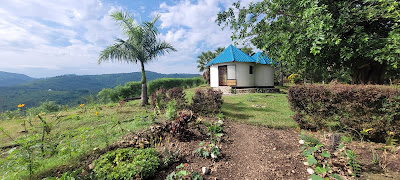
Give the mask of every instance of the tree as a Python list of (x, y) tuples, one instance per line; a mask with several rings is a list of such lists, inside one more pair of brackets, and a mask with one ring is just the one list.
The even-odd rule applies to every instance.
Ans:
[(241, 48), (239, 49), (248, 55), (251, 56), (254, 54), (253, 49), (253, 48), (246, 46)]
[(199, 68), (199, 71), (202, 72), (205, 70), (206, 70), (206, 65), (217, 56), (223, 51), (226, 49), (222, 47), (218, 47), (214, 52), (212, 51), (210, 51), (202, 52), (202, 54), (198, 56), (198, 60), (197, 61), (198, 65), (197, 68)]
[(361, 84), (368, 83), (383, 83), (385, 74), (390, 74), (389, 71), (398, 71), (397, 67), (400, 62), (400, 4), (398, 0), (356, 0), (352, 1), (344, 0), (266, 0), (256, 3), (252, 3), (247, 7), (241, 7), (240, 2), (234, 3), (232, 8), (218, 14), (217, 24), (224, 26), (228, 26), (235, 31), (232, 38), (238, 40), (249, 39), (256, 47), (265, 51), (270, 57), (284, 66), (290, 67), (292, 71), (296, 71), (306, 77), (323, 78), (332, 76), (337, 72), (349, 73), (353, 83)]
[(127, 40), (117, 39), (115, 44), (108, 47), (101, 52), (98, 62), (99, 63), (106, 61), (113, 61), (132, 63), (136, 63), (140, 62), (142, 76), (141, 81), (142, 85), (141, 96), (141, 105), (143, 106), (148, 104), (147, 88), (147, 84), (144, 65), (154, 59), (171, 51), (175, 51), (177, 50), (168, 43), (164, 41), (159, 40), (157, 36), (158, 32), (157, 28), (155, 25), (157, 21), (160, 17), (159, 15), (155, 16), (150, 22), (143, 22), (141, 26), (134, 19), (131, 15), (122, 11), (118, 11), (111, 14), (111, 16), (117, 23), (118, 21), (120, 25), (124, 34), (128, 37)]

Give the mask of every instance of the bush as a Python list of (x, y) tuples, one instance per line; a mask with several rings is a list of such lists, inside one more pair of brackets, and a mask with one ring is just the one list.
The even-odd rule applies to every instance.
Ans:
[(194, 97), (192, 99), (192, 103), (190, 107), (191, 110), (195, 113), (196, 113), (207, 116), (211, 116), (219, 113), (220, 111), (221, 106), (223, 102), (222, 97), (222, 92), (220, 91), (215, 91), (211, 89), (204, 90), (198, 89), (200, 90), (196, 90)]
[(145, 179), (151, 177), (156, 171), (159, 165), (160, 160), (157, 153), (153, 148), (142, 149), (128, 148), (123, 149), (118, 149), (114, 151), (102, 155), (99, 159), (94, 162), (94, 171), (97, 178), (102, 179), (131, 179), (140, 178)]
[(176, 110), (183, 109), (186, 107), (186, 100), (185, 95), (186, 95), (181, 87), (176, 87), (171, 89), (170, 89), (167, 91), (163, 89), (162, 88), (158, 90), (151, 95), (151, 106), (153, 107), (157, 107), (157, 105), (160, 110), (164, 110), (166, 108), (167, 102), (174, 101), (175, 101)]
[(382, 141), (386, 132), (394, 132), (397, 136), (400, 135), (400, 90), (386, 86), (366, 85), (349, 85), (335, 84), (333, 85), (324, 85), (292, 86), (289, 90), (288, 100), (289, 100), (291, 109), (297, 113), (292, 117), (301, 128), (315, 130), (325, 128), (336, 129), (343, 128), (357, 134), (365, 129), (372, 128), (366, 138)]
[[(141, 95), (141, 82), (128, 82), (123, 86), (119, 85), (112, 89), (106, 88), (99, 92), (97, 96), (101, 102), (116, 102), (120, 100), (120, 98), (127, 98), (136, 97)], [(168, 78), (158, 79), (151, 81), (147, 82), (148, 88), (148, 94), (152, 94), (160, 89), (168, 90), (176, 87), (183, 88), (189, 88), (205, 84), (205, 81), (199, 77), (194, 78)]]

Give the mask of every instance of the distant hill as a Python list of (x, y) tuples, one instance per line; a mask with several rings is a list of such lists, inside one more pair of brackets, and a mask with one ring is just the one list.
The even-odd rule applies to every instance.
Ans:
[[(48, 101), (56, 101), (57, 104), (68, 105), (75, 105), (83, 103), (86, 103), (86, 99), (91, 95), (96, 96), (98, 92), (105, 88), (112, 88), (118, 85), (123, 85), (127, 82), (134, 81), (141, 81), (141, 72), (134, 72), (132, 73), (109, 74), (97, 75), (65, 75), (42, 79), (36, 79), (20, 84), (19, 82), (17, 85), (4, 87), (0, 87), (0, 112), (7, 110), (16, 110), (18, 104), (26, 104), (27, 107), (32, 107), (39, 106), (41, 102)], [(147, 81), (162, 78), (188, 78), (200, 76), (199, 74), (164, 74), (148, 71), (146, 73)]]
[(2, 71), (0, 71), (0, 87), (8, 87), (24, 83), (36, 80), (36, 79), (23, 74), (13, 73), (6, 72)]
[[(49, 90), (47, 89), (64, 91), (65, 90), (82, 90), (99, 91), (105, 88), (112, 88), (118, 85), (123, 85), (127, 82), (132, 81), (141, 81), (141, 72), (133, 72), (131, 73), (108, 74), (98, 75), (65, 75), (48, 78), (30, 82), (18, 85), (21, 87), (37, 89), (44, 90)], [(188, 78), (200, 76), (199, 74), (163, 74), (150, 71), (146, 71), (146, 75), (147, 81), (162, 78)]]

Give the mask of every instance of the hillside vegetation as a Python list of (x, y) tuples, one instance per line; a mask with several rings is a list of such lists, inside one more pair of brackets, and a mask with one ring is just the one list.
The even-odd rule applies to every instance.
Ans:
[(0, 71), (0, 87), (7, 87), (16, 85), (32, 81), (37, 80), (34, 78), (32, 78), (28, 76), (23, 74), (13, 73), (6, 72)]
[[(141, 77), (141, 72), (134, 72), (132, 73), (111, 74), (97, 75), (66, 75), (43, 79), (38, 80), (10, 87), (0, 87), (0, 112), (17, 109), (17, 105), (23, 103), (30, 107), (34, 107), (39, 106), (41, 102), (50, 101), (55, 101), (57, 104), (74, 106), (75, 105), (85, 103), (91, 100), (98, 92), (104, 88), (112, 88), (118, 85), (122, 85), (131, 81), (140, 81)], [(162, 74), (149, 71), (147, 73), (147, 80), (153, 80), (161, 78), (190, 78), (200, 76), (197, 74)]]

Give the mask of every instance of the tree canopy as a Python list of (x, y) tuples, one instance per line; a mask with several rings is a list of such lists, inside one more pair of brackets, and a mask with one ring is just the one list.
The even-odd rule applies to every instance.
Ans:
[(174, 47), (165, 41), (159, 40), (158, 37), (158, 30), (156, 26), (156, 22), (160, 17), (159, 15), (155, 16), (150, 22), (143, 22), (141, 26), (131, 15), (122, 11), (118, 11), (111, 14), (111, 16), (115, 21), (119, 22), (121, 28), (123, 32), (128, 38), (127, 40), (117, 39), (115, 44), (108, 47), (101, 52), (98, 62), (100, 63), (104, 61), (115, 61), (131, 63), (136, 63), (140, 62), (141, 66), (142, 76), (142, 87), (141, 102), (142, 106), (148, 104), (147, 88), (147, 84), (144, 65), (145, 64), (154, 59), (171, 51), (177, 51)]
[(239, 2), (233, 4), (233, 8), (228, 9), (218, 14), (217, 23), (224, 27), (228, 26), (235, 31), (231, 39), (238, 40), (250, 40), (256, 47), (265, 51), (272, 59), (309, 78), (317, 74), (339, 76), (343, 73), (349, 73), (353, 83), (383, 83), (385, 78), (391, 75), (398, 75), (398, 66), (400, 62), (400, 3), (396, 0), (356, 0), (352, 1), (342, 0), (266, 0), (256, 3), (252, 3), (247, 7), (242, 7)]
[(206, 70), (206, 68), (205, 66), (213, 59), (217, 56), (223, 51), (226, 49), (223, 47), (219, 47), (214, 51), (210, 51), (202, 52), (202, 54), (198, 56), (198, 60), (197, 61), (198, 65), (197, 68), (199, 68), (199, 71), (202, 72), (205, 70)]

